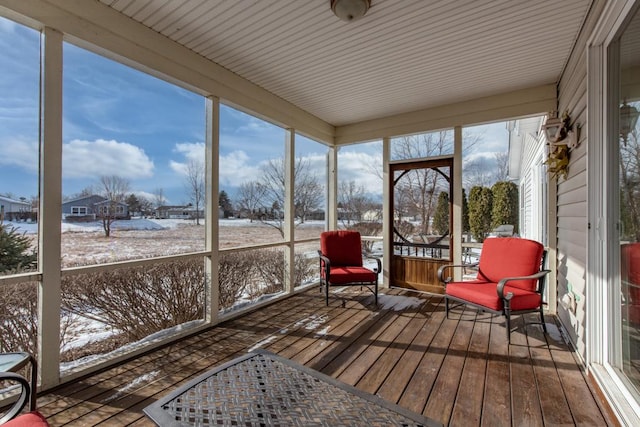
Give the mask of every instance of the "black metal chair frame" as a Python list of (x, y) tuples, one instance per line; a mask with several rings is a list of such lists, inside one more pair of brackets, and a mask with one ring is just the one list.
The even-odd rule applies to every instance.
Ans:
[[(547, 253), (546, 249), (542, 255), (540, 271), (532, 275), (516, 277), (507, 277), (500, 280), (497, 284), (497, 292), (498, 296), (503, 302), (503, 310), (495, 310), (487, 307), (458, 297), (450, 296), (445, 294), (445, 307), (446, 317), (449, 318), (450, 304), (450, 300), (457, 302), (451, 308), (467, 305), (471, 306), (483, 311), (505, 316), (506, 320), (506, 329), (508, 342), (511, 343), (510, 339), (511, 325), (511, 315), (525, 314), (530, 313), (539, 313), (540, 317), (540, 322), (546, 335), (547, 329), (545, 321), (543, 307), (547, 304), (542, 301), (546, 280), (546, 275), (551, 271), (544, 269)], [(528, 279), (538, 279), (538, 285), (535, 292), (541, 295), (541, 302), (540, 307), (534, 309), (518, 310), (512, 310), (510, 306), (510, 302), (513, 297), (513, 293), (509, 292), (505, 292), (504, 288), (509, 281), (518, 280), (526, 280)], [(444, 274), (447, 269), (454, 268), (462, 268), (477, 267), (479, 262), (469, 264), (449, 265), (441, 266), (438, 270), (438, 277), (445, 287), (452, 281), (451, 277), (444, 278)]]
[(0, 425), (5, 423), (17, 416), (24, 408), (30, 400), (32, 390), (29, 381), (21, 375), (11, 372), (2, 372), (0, 375), (0, 381), (11, 381), (19, 383), (21, 388), (19, 397), (0, 420)]

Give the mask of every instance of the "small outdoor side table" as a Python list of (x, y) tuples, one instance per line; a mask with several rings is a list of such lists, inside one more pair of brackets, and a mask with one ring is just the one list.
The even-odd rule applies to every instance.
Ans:
[(37, 390), (37, 361), (31, 354), (24, 352), (12, 352), (10, 353), (0, 353), (0, 372), (17, 372), (28, 364), (31, 363), (31, 376), (30, 380), (31, 384), (30, 403), (30, 410), (33, 411), (36, 409)]
[(235, 359), (198, 377), (158, 400), (144, 409), (145, 414), (159, 426), (369, 426), (434, 426), (441, 425), (433, 420), (386, 401), (379, 397), (357, 389), (319, 372), (264, 350), (258, 350)]

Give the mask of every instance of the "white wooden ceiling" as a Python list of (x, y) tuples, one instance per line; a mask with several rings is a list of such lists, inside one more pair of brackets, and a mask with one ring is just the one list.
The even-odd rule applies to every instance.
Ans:
[(590, 0), (372, 0), (369, 12), (357, 22), (343, 22), (331, 13), (329, 0), (99, 0), (107, 5), (333, 125), (338, 126), (556, 82), (560, 77), (590, 5)]

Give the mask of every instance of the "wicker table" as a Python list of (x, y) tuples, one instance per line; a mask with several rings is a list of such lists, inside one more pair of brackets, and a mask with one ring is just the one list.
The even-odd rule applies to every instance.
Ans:
[(206, 426), (210, 425), (277, 426), (431, 426), (439, 425), (432, 420), (407, 410), (368, 393), (359, 390), (318, 372), (266, 351), (258, 350), (233, 360), (195, 379), (144, 409), (145, 414), (159, 426)]

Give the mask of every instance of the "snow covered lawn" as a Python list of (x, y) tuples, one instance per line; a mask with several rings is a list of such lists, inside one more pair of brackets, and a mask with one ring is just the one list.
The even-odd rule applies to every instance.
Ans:
[[(200, 251), (205, 250), (205, 227), (203, 219), (198, 226), (193, 220), (170, 219), (152, 219), (136, 218), (136, 219), (117, 221), (113, 225), (110, 238), (105, 237), (100, 221), (85, 223), (61, 222), (62, 268), (160, 256)], [(225, 248), (283, 241), (282, 237), (276, 228), (259, 222), (252, 222), (247, 219), (221, 219), (220, 223), (219, 242), (220, 248)], [(310, 221), (296, 227), (296, 238), (301, 239), (318, 237), (324, 227), (323, 221)], [(35, 245), (37, 241), (37, 223), (9, 222), (12, 226), (32, 237)]]

